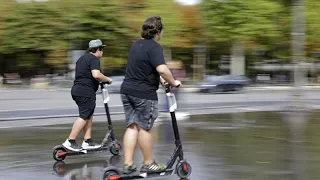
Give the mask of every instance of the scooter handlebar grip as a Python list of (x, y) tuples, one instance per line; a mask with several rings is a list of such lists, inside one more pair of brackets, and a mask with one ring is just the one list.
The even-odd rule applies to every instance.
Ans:
[(167, 82), (164, 86), (166, 94), (167, 93), (171, 92), (172, 86), (168, 83)]
[(112, 83), (110, 82), (101, 82), (99, 83), (103, 85), (108, 84), (108, 85)]
[(164, 85), (166, 92), (167, 90), (170, 91), (172, 87), (176, 87), (176, 88), (180, 87), (181, 84), (180, 84), (176, 86), (172, 86), (168, 83), (167, 83)]

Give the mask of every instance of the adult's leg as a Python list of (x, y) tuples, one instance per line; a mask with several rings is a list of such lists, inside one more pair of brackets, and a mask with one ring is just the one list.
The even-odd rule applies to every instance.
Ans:
[(134, 164), (133, 163), (133, 158), (137, 143), (138, 137), (138, 133), (139, 129), (136, 123), (135, 122), (136, 113), (134, 104), (138, 102), (131, 98), (127, 95), (123, 94), (121, 94), (121, 99), (122, 101), (125, 114), (126, 124), (127, 128), (124, 135), (123, 140), (124, 160), (125, 168), (129, 167)]
[(153, 141), (152, 128), (155, 120), (158, 116), (158, 101), (148, 100), (147, 99), (144, 103), (144, 110), (142, 111), (141, 112), (139, 120), (139, 126), (140, 128), (139, 133), (139, 137), (138, 141), (144, 157), (144, 164), (141, 169), (141, 171), (162, 171), (166, 169), (166, 166), (161, 164), (156, 163), (153, 158), (152, 151), (153, 147)]
[(124, 154), (124, 164), (130, 166), (133, 164), (133, 158), (137, 143), (138, 139), (139, 128), (138, 128), (137, 124), (132, 124), (128, 127), (127, 128), (123, 138)]
[(139, 133), (139, 137), (138, 139), (139, 145), (143, 154), (144, 160), (144, 164), (146, 165), (150, 165), (153, 161), (152, 155), (153, 137), (152, 132), (151, 130), (147, 131), (141, 128), (140, 127)]

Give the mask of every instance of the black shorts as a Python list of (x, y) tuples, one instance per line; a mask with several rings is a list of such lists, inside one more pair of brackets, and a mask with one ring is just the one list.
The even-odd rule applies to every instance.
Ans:
[(121, 98), (123, 103), (125, 115), (126, 122), (126, 126), (128, 127), (133, 124), (135, 123), (136, 124), (141, 128), (147, 131), (151, 130), (152, 129), (154, 122), (158, 116), (158, 101), (154, 100), (141, 99), (141, 98), (134, 97), (129, 95), (121, 94)]
[(89, 120), (93, 115), (96, 105), (96, 100), (92, 98), (79, 96), (72, 96), (73, 100), (75, 101), (78, 106), (79, 113), (79, 117), (85, 120)]

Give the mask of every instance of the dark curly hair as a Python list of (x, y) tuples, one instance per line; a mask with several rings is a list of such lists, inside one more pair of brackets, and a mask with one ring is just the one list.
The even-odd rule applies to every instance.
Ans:
[(148, 18), (147, 18), (142, 26), (141, 37), (145, 39), (153, 39), (157, 33), (160, 33), (162, 31), (163, 27), (162, 23), (161, 18), (160, 16), (153, 16)]
[(97, 49), (98, 50), (102, 51), (104, 48), (103, 46), (99, 46), (99, 47), (92, 48), (88, 48), (87, 51), (88, 52), (96, 53)]

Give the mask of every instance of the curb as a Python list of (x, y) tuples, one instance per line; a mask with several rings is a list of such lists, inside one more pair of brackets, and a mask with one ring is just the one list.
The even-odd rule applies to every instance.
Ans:
[[(74, 117), (78, 117), (78, 114), (61, 114), (63, 115), (59, 115), (41, 116), (29, 116), (23, 117), (5, 118), (0, 118), (0, 122), (10, 121), (23, 120), (43, 119), (59, 118)], [(211, 107), (195, 108), (187, 108), (179, 109), (179, 111), (198, 110), (214, 109), (218, 109), (235, 108), (241, 108), (250, 107), (248, 106), (243, 105), (239, 105), (237, 106), (215, 106)], [(110, 115), (121, 115), (125, 113), (122, 111), (120, 112), (110, 112)], [(94, 116), (104, 116), (107, 114), (105, 113), (94, 113)], [(159, 110), (159, 113), (162, 113), (166, 111)]]
[[(258, 90), (294, 90), (295, 88), (296, 87), (288, 86), (264, 86), (260, 87), (247, 87), (243, 89), (246, 90), (253, 91)], [(304, 86), (300, 88), (303, 90), (311, 90), (320, 89), (320, 86)], [(182, 88), (181, 91), (184, 92), (198, 92), (199, 90), (199, 88)]]
[[(51, 86), (45, 87), (37, 87), (39, 88), (33, 87), (28, 87), (30, 88), (24, 87), (6, 87), (0, 86), (0, 90), (10, 91), (13, 90), (22, 90), (41, 91), (70, 91), (71, 89), (72, 88), (68, 88), (50, 87)], [(295, 88), (296, 87), (288, 86), (253, 86), (251, 87), (247, 87), (243, 89), (246, 90), (250, 90), (248, 91), (257, 90), (294, 90)], [(193, 87), (187, 87), (185, 88), (181, 88), (180, 91), (183, 92), (199, 92), (199, 88)], [(320, 86), (304, 86), (300, 88), (303, 90), (311, 90), (320, 89)], [(161, 92), (161, 89), (157, 90)]]
[[(192, 111), (201, 111), (203, 112), (199, 114), (211, 114), (213, 109), (214, 110), (220, 110), (218, 109), (224, 110), (228, 110), (237, 109), (242, 108), (240, 109), (247, 111), (245, 112), (263, 111), (262, 109), (266, 108), (267, 107), (272, 107), (274, 106), (266, 105), (251, 106), (245, 105), (236, 105), (234, 106), (211, 106), (199, 108), (188, 108), (178, 109), (177, 113), (178, 112), (190, 112), (191, 116), (193, 114)], [(27, 120), (48, 119), (64, 118), (73, 117), (78, 117), (78, 114), (63, 114), (59, 115), (41, 116), (32, 116), (8, 118), (0, 118), (0, 122), (7, 122), (21, 120)], [(112, 116), (122, 115), (125, 113), (122, 111), (118, 112), (110, 112), (111, 117)], [(314, 110), (320, 109), (320, 105), (314, 105), (316, 104), (310, 106), (310, 108)], [(106, 116), (106, 113), (95, 113), (94, 116)], [(284, 108), (275, 108), (278, 110), (283, 110), (286, 106), (282, 104), (278, 104), (277, 106), (280, 106)], [(162, 110), (159, 110), (159, 115), (169, 113)], [(219, 113), (223, 114), (223, 111)], [(261, 110), (256, 110), (259, 109)]]

